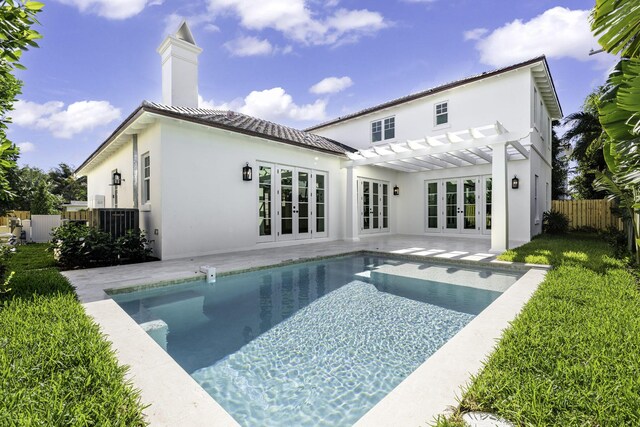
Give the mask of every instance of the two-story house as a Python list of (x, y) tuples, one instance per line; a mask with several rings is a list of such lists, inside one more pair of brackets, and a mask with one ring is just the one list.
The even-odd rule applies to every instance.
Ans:
[[(89, 207), (139, 208), (141, 228), (154, 240), (154, 254), (164, 259), (325, 240), (358, 239), (373, 234), (448, 235), (490, 238), (493, 251), (505, 251), (510, 241), (525, 242), (541, 232), (542, 213), (550, 208), (551, 158), (551, 121), (563, 116), (545, 57), (456, 81), (357, 112), (302, 131), (235, 112), (198, 108), (198, 56), (201, 52), (185, 22), (176, 33), (167, 37), (158, 50), (162, 58), (163, 104), (143, 102), (77, 170), (77, 175), (87, 175)], [(113, 185), (116, 174), (121, 185)]]

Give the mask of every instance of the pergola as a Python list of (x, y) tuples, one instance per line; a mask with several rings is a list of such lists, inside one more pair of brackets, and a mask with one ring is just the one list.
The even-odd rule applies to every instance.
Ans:
[(426, 136), (422, 138), (394, 144), (378, 145), (371, 148), (347, 154), (350, 159), (342, 164), (348, 170), (348, 196), (351, 202), (349, 207), (351, 222), (348, 226), (349, 237), (356, 238), (358, 226), (358, 213), (355, 169), (359, 166), (378, 166), (409, 173), (484, 164), (491, 164), (492, 176), (492, 213), (491, 246), (493, 251), (503, 251), (508, 249), (508, 190), (507, 161), (529, 159), (529, 150), (519, 142), (528, 137), (531, 131), (519, 136), (508, 131), (499, 121), (494, 124), (435, 136)]

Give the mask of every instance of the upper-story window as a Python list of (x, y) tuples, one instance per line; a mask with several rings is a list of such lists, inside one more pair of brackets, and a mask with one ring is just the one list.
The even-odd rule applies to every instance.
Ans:
[(435, 105), (435, 124), (436, 126), (446, 124), (448, 123), (448, 102), (442, 102)]
[(395, 117), (390, 117), (383, 120), (378, 120), (371, 123), (371, 142), (378, 142), (384, 140), (392, 139), (395, 138)]

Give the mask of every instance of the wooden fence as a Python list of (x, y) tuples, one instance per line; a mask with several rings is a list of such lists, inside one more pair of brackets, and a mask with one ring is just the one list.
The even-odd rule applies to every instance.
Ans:
[(567, 216), (570, 221), (570, 227), (573, 229), (581, 227), (590, 227), (599, 230), (605, 230), (609, 227), (615, 227), (621, 231), (623, 228), (623, 221), (611, 211), (614, 206), (614, 201), (603, 199), (597, 200), (552, 200), (552, 210), (560, 212)]
[(8, 226), (10, 222), (10, 218), (16, 218), (16, 217), (22, 220), (25, 219), (30, 219), (31, 215), (30, 211), (9, 211), (6, 216), (0, 216), (0, 226)]
[[(82, 211), (64, 212), (60, 214), (62, 220), (63, 219), (78, 221), (91, 221), (91, 211), (87, 210)], [(9, 211), (6, 216), (0, 216), (0, 226), (9, 226), (11, 218), (18, 218), (22, 220), (27, 219), (31, 219), (31, 215), (30, 211)]]

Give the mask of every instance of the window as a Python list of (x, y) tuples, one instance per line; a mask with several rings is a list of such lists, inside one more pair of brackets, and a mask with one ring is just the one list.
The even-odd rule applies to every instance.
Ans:
[[(382, 120), (375, 121), (371, 123), (371, 142), (377, 142), (382, 141), (384, 135), (384, 140), (393, 139), (395, 138), (395, 117), (390, 117)], [(383, 131), (383, 124), (384, 126), (384, 134)]]
[(392, 117), (384, 120), (384, 139), (391, 139), (395, 138), (395, 119), (396, 118)]
[(147, 153), (142, 155), (142, 159), (141, 163), (142, 167), (142, 203), (144, 204), (150, 202), (150, 157), (149, 153)]
[(435, 107), (435, 122), (436, 126), (441, 125), (448, 123), (448, 102), (441, 102), (443, 103), (436, 104)]
[(382, 140), (381, 121), (375, 121), (377, 122), (372, 122), (371, 127), (371, 141), (374, 142), (378, 142)]

